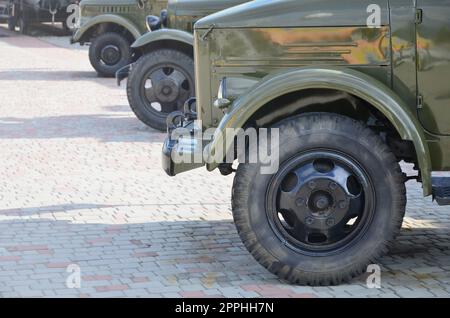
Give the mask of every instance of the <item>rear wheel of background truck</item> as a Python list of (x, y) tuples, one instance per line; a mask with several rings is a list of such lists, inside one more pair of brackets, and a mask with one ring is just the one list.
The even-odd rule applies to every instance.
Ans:
[(19, 18), (19, 32), (24, 35), (28, 34), (29, 32), (29, 23), (24, 15), (21, 15)]
[(126, 38), (120, 34), (111, 32), (100, 35), (92, 40), (91, 45), (89, 48), (89, 58), (91, 64), (100, 76), (109, 77), (114, 77), (117, 70), (131, 63), (131, 51), (130, 44)]
[(9, 16), (7, 21), (8, 25), (8, 29), (11, 31), (15, 31), (16, 23), (16, 17), (12, 16)]
[(368, 266), (385, 253), (401, 227), (406, 205), (404, 178), (396, 158), (378, 135), (362, 124), (344, 116), (321, 113), (314, 113), (291, 118), (280, 122), (271, 128), (279, 128), (279, 169), (273, 174), (261, 174), (261, 164), (240, 164), (235, 177), (232, 195), (233, 215), (240, 236), (246, 247), (257, 260), (272, 273), (292, 283), (312, 285), (334, 285), (350, 279), (366, 271)]
[(155, 129), (163, 131), (166, 130), (166, 117), (172, 112), (182, 109), (185, 102), (194, 95), (195, 88), (194, 79), (194, 62), (192, 57), (173, 49), (161, 49), (152, 52), (141, 57), (133, 66), (127, 82), (127, 92), (128, 100), (133, 111), (140, 120), (147, 125)]

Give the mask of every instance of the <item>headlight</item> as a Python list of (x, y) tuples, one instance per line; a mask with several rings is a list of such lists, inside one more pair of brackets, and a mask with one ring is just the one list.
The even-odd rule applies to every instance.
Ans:
[(216, 100), (213, 105), (219, 108), (225, 108), (229, 106), (232, 102), (240, 96), (244, 94), (255, 85), (258, 83), (258, 79), (253, 78), (233, 77), (224, 77), (220, 82)]
[(167, 27), (167, 23), (168, 17), (167, 9), (163, 9), (160, 14), (161, 23), (163, 27)]
[(231, 103), (231, 102), (227, 97), (227, 78), (225, 77), (220, 81), (219, 88), (217, 96), (217, 98), (214, 102), (214, 106), (220, 109), (223, 109), (228, 107)]
[(226, 99), (227, 97), (227, 78), (225, 77), (220, 81), (218, 93), (218, 98), (221, 99)]
[(154, 16), (155, 15), (150, 15), (146, 17), (146, 25), (148, 30), (150, 31), (154, 31), (160, 29), (161, 29), (161, 21), (160, 17)]

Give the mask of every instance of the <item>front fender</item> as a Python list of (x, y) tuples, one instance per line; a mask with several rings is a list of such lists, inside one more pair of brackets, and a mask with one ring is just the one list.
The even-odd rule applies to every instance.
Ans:
[(112, 23), (120, 25), (127, 29), (131, 33), (136, 40), (141, 34), (139, 30), (135, 24), (124, 18), (120, 16), (109, 14), (105, 14), (103, 15), (95, 16), (94, 18), (90, 19), (87, 23), (83, 24), (80, 28), (76, 30), (71, 40), (72, 43), (79, 42), (88, 31), (93, 27), (99, 24), (104, 23)]
[(164, 40), (168, 40), (180, 42), (193, 46), (194, 40), (193, 35), (185, 31), (173, 29), (161, 29), (152, 32), (148, 32), (138, 38), (131, 46), (134, 49), (140, 48), (149, 44), (154, 43), (158, 41)]
[[(424, 196), (431, 195), (431, 160), (427, 142), (421, 125), (410, 109), (389, 87), (365, 74), (351, 69), (315, 68), (303, 68), (270, 75), (265, 78), (251, 91), (235, 100), (229, 111), (222, 119), (212, 141), (207, 147), (209, 157), (213, 157), (216, 150), (224, 144), (223, 137), (227, 128), (242, 128), (254, 113), (269, 102), (286, 94), (306, 89), (321, 88), (340, 90), (356, 96), (366, 101), (383, 113), (399, 133), (402, 139), (412, 141), (416, 150), (419, 167), (421, 171)], [(225, 142), (225, 151), (229, 150), (233, 142), (233, 138), (228, 138)], [(217, 168), (218, 163), (207, 164), (208, 171)]]

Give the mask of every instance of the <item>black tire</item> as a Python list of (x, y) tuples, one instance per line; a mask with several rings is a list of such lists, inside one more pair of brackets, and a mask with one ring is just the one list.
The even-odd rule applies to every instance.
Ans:
[(90, 63), (100, 76), (107, 77), (114, 77), (117, 70), (131, 63), (132, 55), (129, 41), (123, 36), (117, 33), (109, 32), (100, 35), (92, 40), (91, 45), (89, 48), (89, 55)]
[(19, 18), (19, 32), (24, 35), (30, 34), (29, 33), (29, 23), (23, 13)]
[(8, 29), (11, 31), (15, 31), (16, 25), (16, 18), (13, 16), (9, 16), (8, 19)]
[[(194, 96), (195, 92), (194, 62), (192, 57), (173, 49), (159, 49), (141, 57), (133, 66), (127, 82), (127, 96), (132, 110), (141, 121), (152, 128), (162, 131), (166, 131), (166, 117), (172, 112), (182, 109), (185, 101)], [(170, 94), (164, 95), (165, 81), (170, 88)], [(158, 81), (151, 78), (153, 74), (157, 74)], [(149, 80), (152, 82), (151, 87), (146, 86)], [(155, 103), (158, 108), (155, 108)]]
[[(361, 123), (340, 115), (315, 113), (289, 118), (278, 123), (272, 128), (279, 128), (280, 140), (279, 154), (280, 162), (280, 170), (272, 175), (264, 175), (260, 173), (260, 164), (239, 164), (234, 181), (232, 195), (233, 215), (238, 232), (245, 246), (258, 262), (274, 274), (291, 283), (306, 285), (334, 285), (348, 280), (366, 271), (369, 264), (373, 263), (386, 252), (401, 227), (405, 211), (406, 193), (402, 171), (394, 155), (378, 135)], [(277, 214), (282, 201), (270, 193), (282, 193), (272, 191), (274, 182), (284, 169), (294, 162), (323, 151), (325, 153), (335, 153), (352, 164), (358, 171), (362, 171), (369, 182), (359, 195), (364, 194), (364, 204), (358, 207), (365, 212), (351, 225), (344, 220), (344, 229), (355, 227), (353, 231), (342, 239), (340, 245), (327, 245), (334, 247), (329, 249), (315, 242), (311, 243), (307, 237), (304, 243), (291, 238), (297, 234), (289, 219), (283, 215), (284, 224), (288, 230), (284, 232), (272, 215)], [(295, 199), (295, 206), (310, 212), (313, 189), (305, 202), (301, 199)], [(296, 184), (302, 184), (297, 173), (293, 178), (297, 178)], [(281, 190), (297, 194), (296, 190)], [(334, 214), (338, 208), (330, 205)], [(317, 181), (311, 186), (317, 186), (319, 179), (310, 179)], [(303, 233), (311, 233), (305, 230), (299, 237), (306, 237)], [(280, 189), (286, 186), (279, 182)], [(345, 209), (350, 210), (352, 203)], [(312, 218), (306, 218), (305, 223)], [(270, 202), (279, 202), (274, 205)]]

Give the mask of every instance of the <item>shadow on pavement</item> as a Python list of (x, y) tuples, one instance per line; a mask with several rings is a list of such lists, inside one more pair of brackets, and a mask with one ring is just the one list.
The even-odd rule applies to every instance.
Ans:
[(40, 139), (63, 138), (95, 138), (103, 142), (163, 142), (166, 134), (155, 130), (142, 124), (129, 109), (130, 114), (118, 115), (99, 114), (85, 115), (73, 115), (44, 117), (24, 118), (6, 117), (0, 118), (0, 139)]

